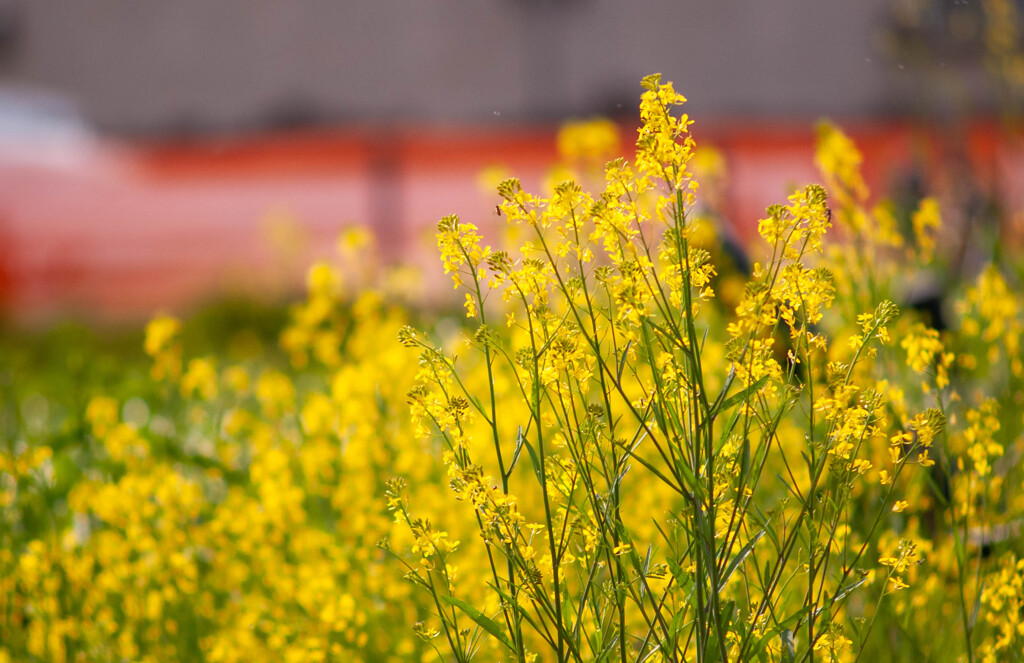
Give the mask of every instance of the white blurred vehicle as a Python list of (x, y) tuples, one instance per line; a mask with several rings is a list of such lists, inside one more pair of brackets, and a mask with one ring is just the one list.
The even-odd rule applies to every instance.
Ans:
[[(90, 127), (73, 102), (65, 96), (53, 92), (14, 86), (0, 86), (0, 166), (25, 165), (62, 169), (79, 167), (87, 162), (95, 166), (103, 150), (97, 133)], [(109, 162), (109, 158), (102, 158), (102, 162)]]

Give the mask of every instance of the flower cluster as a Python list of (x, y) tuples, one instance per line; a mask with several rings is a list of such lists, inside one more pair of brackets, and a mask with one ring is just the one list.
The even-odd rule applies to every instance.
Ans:
[[(145, 329), (143, 366), (124, 360), (116, 380), (100, 357), (84, 371), (87, 352), (64, 352), (44, 384), (0, 358), (0, 661), (526, 661), (1015, 660), (1024, 656), (1022, 620), (1024, 369), (1019, 354), (1024, 320), (1015, 266), (994, 264), (948, 294), (942, 321), (917, 308), (903, 286), (920, 270), (945, 259), (938, 206), (929, 198), (906, 209), (870, 200), (855, 144), (831, 124), (819, 127), (818, 159), (824, 185), (806, 185), (765, 212), (749, 273), (727, 258), (709, 207), (701, 207), (695, 173), (724, 178), (722, 155), (697, 151), (681, 96), (658, 76), (644, 78), (634, 154), (596, 166), (617, 147), (618, 130), (606, 121), (572, 125), (560, 135), (564, 160), (543, 195), (530, 193), (514, 178), (499, 179), (496, 200), (507, 234), (448, 215), (436, 225), (442, 267), (460, 293), (448, 314), (402, 306), (392, 292), (356, 287), (370, 236), (352, 228), (340, 239), (341, 262), (320, 261), (307, 272), (307, 297), (284, 312), (278, 341), (248, 329), (206, 348), (182, 320), (160, 315)], [(65, 389), (61, 380), (73, 369), (90, 377), (88, 390)]]

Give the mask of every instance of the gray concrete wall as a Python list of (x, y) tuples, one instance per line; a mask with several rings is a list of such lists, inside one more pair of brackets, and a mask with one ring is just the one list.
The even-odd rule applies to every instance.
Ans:
[(760, 2), (687, 0), (376, 0), (331, 2), (324, 0), (6, 0), (17, 20), (16, 38), (0, 55), (1, 80), (56, 89), (71, 95), (95, 124), (113, 131), (208, 130), (256, 127), (272, 122), (409, 119), (435, 121), (531, 120), (589, 113), (634, 113), (642, 75), (661, 70), (691, 101), (690, 110), (703, 116), (761, 114), (813, 117), (823, 113), (845, 117), (903, 108), (909, 103), (897, 64), (884, 59), (875, 46), (885, 14), (887, 0), (771, 0)]

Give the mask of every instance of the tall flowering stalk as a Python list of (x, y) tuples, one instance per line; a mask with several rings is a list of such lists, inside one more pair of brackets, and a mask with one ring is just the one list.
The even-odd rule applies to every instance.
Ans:
[[(877, 529), (887, 515), (902, 510), (897, 480), (909, 466), (930, 464), (925, 435), (898, 437), (874, 500), (862, 500), (876, 445), (887, 446), (893, 424), (870, 372), (877, 349), (890, 342), (889, 326), (899, 318), (898, 306), (885, 299), (855, 312), (855, 333), (837, 346), (830, 331), (842, 322), (825, 318), (837, 290), (834, 274), (820, 264), (824, 238), (833, 220), (825, 188), (813, 184), (770, 209), (758, 226), (769, 252), (755, 267), (735, 312), (714, 307), (716, 270), (709, 251), (693, 241), (696, 183), (690, 168), (694, 147), (688, 116), (674, 113), (686, 100), (656, 75), (644, 78), (635, 161), (613, 160), (606, 166), (604, 191), (592, 196), (571, 179), (556, 185), (550, 198), (529, 194), (513, 178), (498, 185), (502, 215), (527, 231), (524, 243), (501, 251), (482, 245), (478, 228), (449, 215), (437, 227), (445, 270), (465, 293), (465, 311), (475, 327), (466, 341), (477, 357), (447, 351), (410, 327), (400, 335), (404, 345), (420, 349), (421, 372), (409, 400), (425, 431), (442, 440), (453, 496), (475, 515), (491, 572), (488, 591), (463, 599), (449, 581), (458, 553), (408, 565), (410, 577), (433, 594), (440, 624), (455, 660), (469, 660), (491, 643), (491, 656), (564, 661), (619, 660), (841, 660), (855, 650), (844, 628), (850, 598), (876, 575), (884, 575), (882, 594), (900, 586), (910, 556), (871, 559)], [(397, 519), (416, 529), (415, 509), (396, 489), (390, 499)], [(855, 204), (862, 182), (847, 175), (844, 211)], [(504, 319), (508, 331), (502, 334), (491, 319)], [(473, 382), (483, 364), (487, 380)]]

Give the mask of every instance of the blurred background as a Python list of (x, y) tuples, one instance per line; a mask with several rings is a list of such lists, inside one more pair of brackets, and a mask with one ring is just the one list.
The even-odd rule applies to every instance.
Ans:
[(625, 154), (635, 133), (641, 77), (659, 71), (685, 95), (698, 145), (714, 145), (721, 157), (717, 211), (739, 244), (748, 240), (764, 207), (785, 197), (792, 186), (817, 180), (813, 157), (815, 122), (827, 116), (848, 131), (865, 154), (865, 173), (874, 193), (896, 196), (940, 195), (946, 216), (965, 238), (983, 227), (992, 252), (1020, 240), (1024, 203), (1024, 161), (1018, 112), (1024, 81), (1021, 0), (864, 0), (855, 3), (784, 0), (742, 4), (668, 0), (563, 0), (312, 2), (178, 0), (172, 3), (129, 1), (0, 0), (0, 308), (9, 319), (34, 321), (71, 314), (93, 320), (136, 320), (237, 293), (277, 300), (297, 291), (310, 260), (335, 254), (336, 237), (348, 227), (366, 226), (376, 238), (382, 261), (418, 265), (426, 276), (416, 283), (441, 283), (431, 237), (437, 218), (452, 211), (483, 227), (504, 223), (494, 214), (493, 182), (499, 173), (514, 174), (536, 189), (559, 157), (555, 138), (563, 121), (601, 116), (613, 120)]

